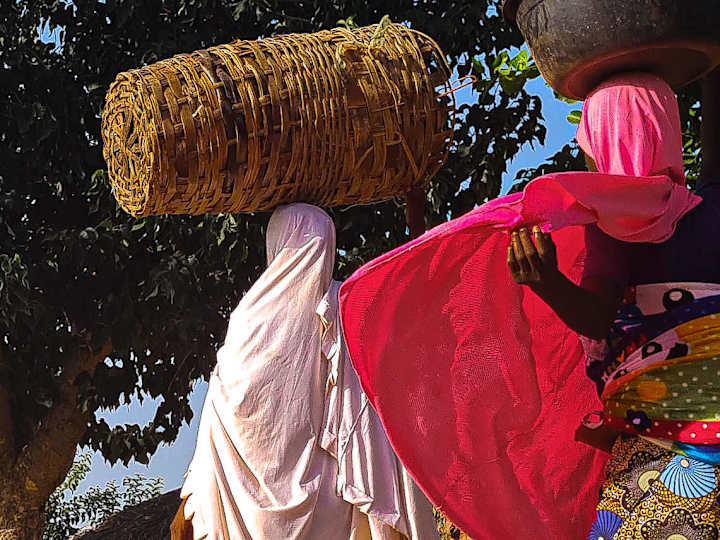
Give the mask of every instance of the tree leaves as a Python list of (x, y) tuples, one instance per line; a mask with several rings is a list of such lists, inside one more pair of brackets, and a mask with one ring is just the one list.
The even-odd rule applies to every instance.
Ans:
[(164, 481), (160, 478), (147, 478), (139, 474), (132, 475), (123, 479), (121, 488), (113, 480), (104, 486), (92, 486), (83, 493), (78, 493), (79, 486), (90, 470), (91, 455), (88, 451), (77, 456), (63, 484), (57, 488), (50, 498), (46, 506), (47, 523), (43, 536), (43, 540), (63, 540), (76, 533), (81, 526), (88, 525), (94, 526), (100, 524), (113, 514), (127, 507), (138, 504), (161, 494)]
[(683, 132), (683, 137), (684, 145), (683, 150), (685, 162), (685, 166), (689, 185), (694, 186), (699, 176), (702, 169), (701, 134), (701, 105), (700, 101), (701, 91), (700, 84), (696, 82), (680, 91), (679, 96), (679, 107)]
[(29, 325), (32, 314), (32, 292), (29, 284), (27, 267), (22, 261), (20, 255), (16, 253), (11, 256), (7, 254), (0, 253), (0, 333), (7, 333), (12, 329)]
[(579, 125), (581, 121), (582, 117), (582, 111), (580, 110), (573, 110), (568, 114), (567, 118), (568, 122), (575, 125)]
[(529, 181), (538, 177), (547, 174), (572, 170), (585, 170), (585, 164), (583, 155), (577, 144), (574, 141), (566, 145), (554, 155), (549, 158), (537, 167), (518, 171), (515, 182), (511, 191), (514, 192), (522, 191)]
[[(428, 221), (432, 225), (461, 214), (498, 193), (506, 164), (526, 143), (544, 140), (540, 100), (524, 91), (525, 82), (538, 75), (527, 53), (501, 54), (523, 44), (520, 34), (497, 14), (500, 1), (402, 1), (316, 0), (311, 2), (230, 0), (109, 0), (103, 3), (22, 0), (0, 4), (0, 33), (4, 38), (0, 59), (0, 129), (0, 254), (13, 262), (10, 272), (0, 273), (0, 334), (8, 349), (5, 361), (11, 369), (0, 368), (17, 405), (19, 445), (29, 441), (49, 402), (57, 393), (57, 378), (69, 352), (88, 336), (97, 346), (112, 338), (115, 350), (93, 376), (81, 377), (81, 402), (86, 409), (114, 408), (133, 394), (164, 397), (151, 425), (110, 427), (96, 419), (83, 441), (112, 461), (149, 458), (161, 442), (172, 442), (182, 424), (193, 415), (187, 400), (192, 381), (209, 375), (226, 330), (226, 317), (265, 266), (264, 235), (268, 214), (241, 216), (164, 216), (135, 220), (120, 212), (109, 187), (102, 157), (99, 121), (104, 92), (118, 72), (163, 58), (239, 38), (250, 39), (282, 32), (309, 32), (336, 26), (339, 20), (358, 25), (375, 24), (386, 14), (436, 38), (460, 77), (483, 67), (476, 96), (459, 107), (454, 144), (446, 165), (430, 185)], [(359, 265), (408, 240), (402, 203), (391, 201), (371, 206), (333, 209), (340, 251), (335, 277), (344, 278)], [(60, 41), (45, 44), (38, 37), (40, 27)], [(485, 64), (501, 57), (497, 73)], [(483, 81), (491, 81), (485, 97)]]
[(578, 102), (577, 100), (563, 96), (556, 91), (554, 89), (553, 92), (555, 98), (568, 104), (574, 104)]
[(502, 51), (495, 59), (493, 63), (493, 71), (498, 75), (500, 84), (504, 92), (510, 96), (516, 96), (524, 87), (527, 82), (540, 76), (540, 73), (535, 63), (529, 60), (529, 54), (527, 50), (522, 50), (511, 59), (507, 51)]

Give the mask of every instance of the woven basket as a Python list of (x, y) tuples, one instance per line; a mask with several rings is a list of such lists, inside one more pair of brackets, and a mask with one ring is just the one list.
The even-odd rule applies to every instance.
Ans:
[(119, 74), (108, 92), (102, 118), (103, 149), (115, 195), (122, 208), (136, 217), (169, 213), (189, 214), (264, 211), (284, 203), (303, 201), (326, 207), (380, 201), (424, 187), (445, 161), (452, 136), (455, 105), (449, 82), (450, 71), (441, 50), (429, 37), (398, 24), (383, 24), (350, 31), (343, 29), (249, 41), (240, 41), (173, 57), (149, 66)]

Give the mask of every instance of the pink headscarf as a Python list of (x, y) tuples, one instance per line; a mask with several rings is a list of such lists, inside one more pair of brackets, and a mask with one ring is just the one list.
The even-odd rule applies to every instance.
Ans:
[(665, 174), (678, 184), (685, 185), (686, 181), (682, 151), (682, 132), (677, 99), (671, 87), (662, 79), (654, 75), (642, 73), (616, 75), (599, 86), (587, 98), (576, 137), (581, 149), (595, 161), (599, 171), (609, 174), (620, 174), (638, 177)]
[(576, 172), (548, 175), (532, 181), (524, 192), (494, 200), (363, 266), (341, 288), (341, 316), (349, 352), (364, 389), (380, 417), (396, 453), (432, 502), (469, 535), (476, 538), (548, 538), (575, 540), (586, 536), (592, 522), (606, 455), (573, 439), (585, 413), (601, 408), (593, 386), (585, 374), (583, 351), (578, 338), (531, 291), (514, 283), (506, 267), (505, 254), (509, 232), (517, 226), (539, 224), (551, 232), (558, 248), (560, 270), (577, 283), (581, 278), (585, 256), (584, 225), (594, 223), (617, 240), (660, 243), (671, 236), (679, 219), (700, 202), (683, 184), (679, 121), (672, 91), (657, 78), (647, 75), (623, 75), (605, 83), (588, 98), (577, 140), (597, 161), (599, 173)]

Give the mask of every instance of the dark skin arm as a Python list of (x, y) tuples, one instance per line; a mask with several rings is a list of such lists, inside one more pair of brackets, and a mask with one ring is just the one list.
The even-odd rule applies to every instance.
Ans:
[[(607, 335), (622, 298), (622, 291), (611, 279), (596, 277), (585, 279), (578, 287), (558, 270), (555, 244), (549, 234), (543, 233), (539, 227), (534, 227), (532, 236), (527, 228), (523, 228), (513, 233), (507, 256), (508, 265), (512, 276), (517, 283), (528, 285), (561, 319), (570, 328), (579, 334), (592, 339), (604, 339)], [(589, 171), (594, 172), (598, 170), (595, 161), (585, 153), (585, 160)]]
[[(559, 271), (557, 262), (556, 247), (550, 235), (541, 231), (539, 227), (534, 227), (532, 235), (526, 227), (512, 233), (507, 253), (507, 261), (512, 277), (517, 283), (526, 285), (542, 299), (563, 321), (566, 325), (577, 333), (593, 339), (604, 339), (607, 335), (621, 300), (621, 290), (611, 279), (596, 278), (586, 279), (578, 287)], [(575, 439), (606, 452), (610, 452), (618, 434), (615, 430), (602, 426), (594, 430), (580, 424), (575, 434)]]
[(621, 300), (621, 292), (612, 280), (599, 278), (586, 279), (580, 286), (576, 285), (558, 270), (556, 248), (550, 234), (544, 233), (538, 227), (534, 227), (532, 235), (526, 227), (512, 233), (507, 253), (507, 261), (512, 277), (517, 283), (526, 285), (546, 303), (560, 318), (566, 325), (577, 333), (592, 339), (604, 339), (607, 335)]

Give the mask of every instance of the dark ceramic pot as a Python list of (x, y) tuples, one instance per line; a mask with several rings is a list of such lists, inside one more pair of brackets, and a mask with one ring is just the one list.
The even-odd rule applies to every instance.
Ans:
[(643, 71), (658, 74), (676, 89), (701, 77), (720, 64), (720, 0), (504, 0), (504, 13), (507, 18), (516, 22), (529, 45), (536, 63), (547, 82), (562, 95), (582, 100), (596, 85), (616, 72)]

